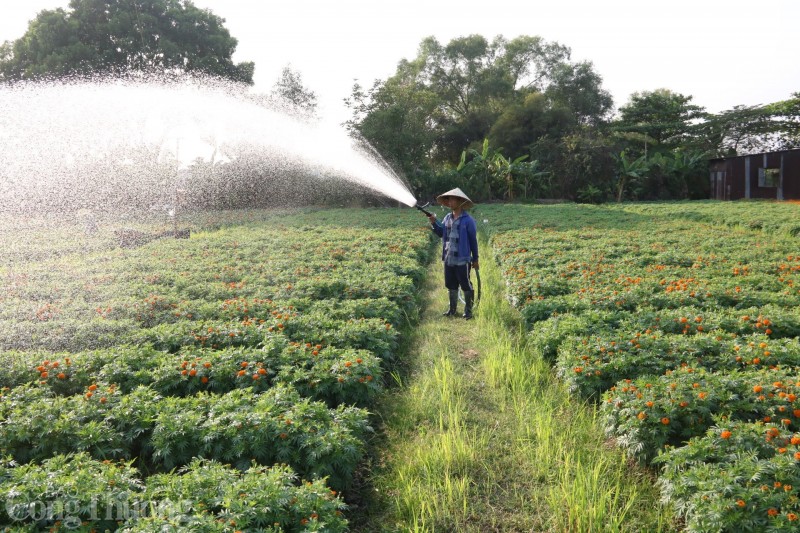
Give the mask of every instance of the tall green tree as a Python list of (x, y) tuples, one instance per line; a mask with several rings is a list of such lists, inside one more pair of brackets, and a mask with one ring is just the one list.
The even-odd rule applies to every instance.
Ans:
[(353, 111), (350, 127), (376, 146), (384, 146), (398, 156), (401, 168), (452, 168), (465, 148), (481, 151), (484, 138), (492, 138), (492, 144), (502, 146), (512, 159), (526, 155), (538, 136), (550, 130), (556, 139), (583, 122), (591, 122), (609, 111), (611, 102), (607, 94), (587, 95), (582, 93), (602, 91), (599, 87), (600, 80), (589, 63), (573, 65), (569, 62), (569, 49), (556, 43), (549, 43), (538, 37), (524, 36), (509, 40), (499, 36), (490, 41), (479, 35), (468, 35), (443, 44), (431, 37), (422, 40), (416, 59), (401, 61), (394, 76), (378, 82), (367, 92), (358, 84), (347, 102)]
[(693, 124), (703, 116), (704, 109), (691, 103), (692, 96), (687, 96), (665, 89), (659, 89), (652, 91), (645, 91), (632, 94), (628, 102), (619, 109), (619, 116), (613, 123), (613, 129), (619, 132), (642, 134), (644, 139), (653, 139), (654, 144), (650, 144), (645, 140), (641, 146), (632, 145), (631, 149), (643, 154), (654, 148), (669, 151), (689, 139)]
[(238, 43), (224, 26), (224, 20), (210, 11), (197, 8), (190, 0), (71, 0), (68, 9), (44, 10), (31, 22), (25, 35), (13, 42), (6, 42), (0, 49), (0, 80), (7, 81), (92, 74), (133, 70), (168, 70), (180, 72), (200, 72), (251, 84), (255, 64), (248, 62), (235, 64), (231, 59)]

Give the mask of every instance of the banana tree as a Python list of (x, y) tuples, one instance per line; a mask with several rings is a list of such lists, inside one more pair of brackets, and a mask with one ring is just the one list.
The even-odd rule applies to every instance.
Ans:
[[(457, 169), (459, 173), (463, 172), (466, 178), (471, 185), (476, 198), (481, 199), (486, 199), (491, 198), (491, 179), (493, 172), (493, 155), (490, 148), (488, 139), (484, 139), (481, 151), (471, 149), (463, 151)], [(472, 157), (468, 163), (466, 160), (468, 152)]]
[(494, 176), (498, 179), (504, 198), (513, 202), (515, 189), (518, 185), (515, 181), (515, 176), (523, 173), (524, 169), (522, 162), (529, 157), (524, 155), (512, 160), (503, 156), (500, 152), (495, 152), (492, 162)]
[(617, 202), (621, 202), (623, 198), (626, 186), (630, 185), (634, 180), (638, 180), (644, 177), (649, 172), (649, 164), (645, 156), (642, 156), (633, 160), (628, 159), (627, 152), (623, 151), (618, 155), (613, 156), (617, 164), (616, 188), (617, 190)]

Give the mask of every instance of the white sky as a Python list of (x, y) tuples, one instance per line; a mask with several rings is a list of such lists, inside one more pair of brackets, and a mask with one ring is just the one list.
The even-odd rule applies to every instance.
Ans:
[[(317, 94), (325, 112), (333, 117), (348, 117), (340, 102), (349, 95), (355, 78), (364, 86), (392, 75), (399, 60), (415, 58), (421, 39), (433, 35), (444, 45), (452, 38), (477, 33), (490, 39), (500, 33), (508, 39), (520, 35), (538, 35), (572, 48), (572, 60), (591, 60), (618, 107), (627, 102), (631, 93), (663, 87), (695, 98), (693, 102), (715, 113), (740, 104), (753, 105), (783, 100), (800, 90), (800, 0), (675, 0), (656, 2), (637, 0), (479, 0), (444, 1), (432, 0), (193, 0), (196, 6), (209, 9), (226, 20), (225, 25), (239, 42), (234, 61), (254, 61), (256, 89), (267, 92), (287, 64), (301, 73), (305, 85)], [(0, 0), (0, 41), (16, 39), (25, 33), (27, 22), (41, 10), (68, 6), (68, 0)]]

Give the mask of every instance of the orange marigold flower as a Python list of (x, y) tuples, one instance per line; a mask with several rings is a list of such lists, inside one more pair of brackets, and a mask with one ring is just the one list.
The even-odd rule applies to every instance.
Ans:
[(774, 508), (770, 508), (767, 512), (768, 515), (772, 517), (777, 516), (779, 512), (778, 511), (778, 510)]
[(787, 515), (787, 519), (790, 521), (795, 521), (798, 519), (798, 515), (795, 513), (788, 513)]
[(762, 386), (758, 385), (757, 385), (753, 387), (753, 391), (754, 393), (758, 393), (762, 392), (763, 388)]
[(670, 423), (670, 419), (666, 417), (662, 417), (664, 418), (661, 418), (661, 422), (663, 425), (667, 425)]
[(203, 384), (207, 384), (209, 382), (209, 378), (205, 376), (204, 375), (201, 379), (201, 381)]
[(740, 507), (745, 507), (746, 503), (741, 499), (740, 499), (736, 501), (736, 505)]
[(732, 434), (730, 431), (727, 430), (723, 430), (720, 435), (722, 439), (728, 439), (730, 438)]
[(193, 369), (188, 372), (189, 376), (195, 376), (197, 374), (197, 370), (195, 369)]
[(93, 391), (97, 389), (97, 385), (95, 384), (91, 384), (93, 385), (88, 386), (88, 390), (91, 391)]
[(63, 379), (62, 380), (66, 378), (66, 375), (62, 372), (57, 375), (58, 380), (59, 379)]

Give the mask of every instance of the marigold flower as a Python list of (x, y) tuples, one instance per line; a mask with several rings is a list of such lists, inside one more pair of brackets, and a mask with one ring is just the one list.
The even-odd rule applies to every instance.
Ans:
[(728, 439), (730, 438), (732, 434), (730, 431), (727, 430), (723, 430), (720, 435), (722, 439)]
[(767, 512), (768, 515), (772, 517), (777, 516), (779, 512), (778, 511), (778, 510), (774, 508), (770, 508)]
[(741, 499), (740, 499), (736, 501), (736, 505), (740, 507), (745, 507), (746, 503)]
[(667, 425), (670, 423), (670, 419), (666, 417), (662, 417), (664, 418), (661, 418), (661, 422), (663, 425)]

